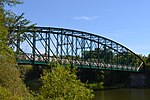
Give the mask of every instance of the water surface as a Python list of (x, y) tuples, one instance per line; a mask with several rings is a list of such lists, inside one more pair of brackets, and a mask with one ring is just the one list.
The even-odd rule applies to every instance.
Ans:
[(112, 90), (105, 90), (95, 91), (95, 99), (93, 100), (150, 100), (150, 89), (114, 89)]

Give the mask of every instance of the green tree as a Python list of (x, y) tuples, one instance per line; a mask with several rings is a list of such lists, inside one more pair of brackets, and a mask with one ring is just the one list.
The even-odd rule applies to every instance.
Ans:
[[(22, 98), (25, 97), (25, 98), (29, 96), (29, 92), (27, 91), (26, 87), (23, 83), (20, 77), (20, 73), (18, 69), (17, 70), (17, 66), (13, 50), (8, 46), (8, 40), (9, 42), (8, 33), (9, 35), (8, 31), (9, 27), (4, 24), (8, 21), (7, 20), (5, 13), (6, 12), (4, 8), (5, 5), (13, 6), (17, 4), (19, 4), (22, 2), (19, 0), (1, 0), (0, 3), (0, 84), (1, 90), (4, 91), (4, 94), (10, 94), (14, 97), (18, 98)], [(3, 92), (1, 92), (2, 94), (0, 94), (3, 97)], [(13, 100), (17, 100), (19, 99), (15, 99)], [(7, 97), (7, 95), (4, 95), (5, 96)]]
[(3, 19), (0, 19), (2, 21), (0, 21), (3, 26), (5, 26), (6, 29), (7, 27), (7, 34), (5, 34), (7, 42), (7, 45), (10, 47), (14, 47), (14, 42), (12, 41), (17, 41), (18, 38), (18, 36), (20, 41), (24, 41), (26, 39), (22, 36), (20, 35), (25, 33), (24, 32), (24, 31), (15, 32), (16, 28), (23, 27), (27, 26), (29, 30), (30, 27), (30, 29), (34, 27), (33, 26), (36, 24), (30, 24), (31, 22), (25, 18), (24, 17), (24, 13), (20, 14), (22, 15), (17, 15), (13, 12), (10, 10), (5, 10), (4, 8), (6, 5), (11, 7), (15, 6), (19, 4), (21, 4), (24, 2), (21, 0), (1, 0), (0, 3), (0, 10), (1, 14), (0, 18), (2, 16)]
[(59, 65), (53, 65), (52, 69), (50, 70), (44, 70), (43, 72), (43, 76), (41, 78), (42, 83), (43, 81), (43, 85), (40, 89), (40, 94), (46, 99), (63, 100), (88, 100), (94, 97), (93, 92), (93, 91), (85, 87), (85, 84), (84, 84), (78, 79), (77, 78), (75, 69), (72, 69), (68, 67), (63, 67)]
[(0, 100), (8, 100), (11, 96), (11, 94), (7, 89), (0, 86)]

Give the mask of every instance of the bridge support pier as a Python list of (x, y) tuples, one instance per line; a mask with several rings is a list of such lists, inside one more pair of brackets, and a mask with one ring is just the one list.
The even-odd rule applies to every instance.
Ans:
[(130, 73), (130, 82), (129, 86), (135, 88), (145, 87), (146, 85), (146, 77), (145, 73)]

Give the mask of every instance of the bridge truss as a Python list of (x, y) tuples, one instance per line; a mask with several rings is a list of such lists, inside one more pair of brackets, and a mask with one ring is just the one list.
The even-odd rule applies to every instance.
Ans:
[(18, 37), (16, 41), (14, 41), (15, 45), (16, 45), (15, 49), (17, 56), (16, 56), (18, 64), (24, 64), (43, 65), (47, 65), (51, 62), (55, 62), (59, 63), (63, 65), (67, 65), (76, 66), (80, 68), (86, 68), (97, 69), (110, 70), (131, 71), (140, 71), (140, 70), (144, 65), (144, 61), (136, 54), (127, 48), (120, 44), (104, 37), (89, 33), (85, 32), (68, 29), (59, 28), (45, 27), (35, 27), (32, 29), (25, 27), (19, 27), (14, 30), (9, 32), (17, 33), (21, 33)]

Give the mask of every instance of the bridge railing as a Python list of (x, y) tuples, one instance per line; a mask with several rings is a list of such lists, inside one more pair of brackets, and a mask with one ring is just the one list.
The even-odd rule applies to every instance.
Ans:
[(35, 55), (35, 59), (33, 58), (33, 54), (29, 53), (25, 54), (23, 54), (17, 55), (17, 59), (20, 60), (25, 61), (40, 62), (45, 62), (45, 65), (47, 65), (51, 62), (55, 62), (59, 63), (63, 65), (68, 65), (68, 64), (79, 67), (80, 68), (90, 68), (97, 69), (116, 70), (132, 71), (139, 71), (139, 68), (142, 66), (132, 66), (117, 64), (113, 64), (99, 63), (95, 61), (96, 62), (92, 61), (94, 62), (87, 61), (83, 61), (80, 59), (81, 60), (77, 59), (79, 60), (73, 59), (66, 59), (68, 58), (64, 59), (66, 58), (61, 59), (60, 57), (56, 58), (57, 57), (51, 56), (50, 55), (49, 59), (48, 61), (48, 56), (44, 54), (43, 53), (43, 57), (40, 56), (42, 55)]

